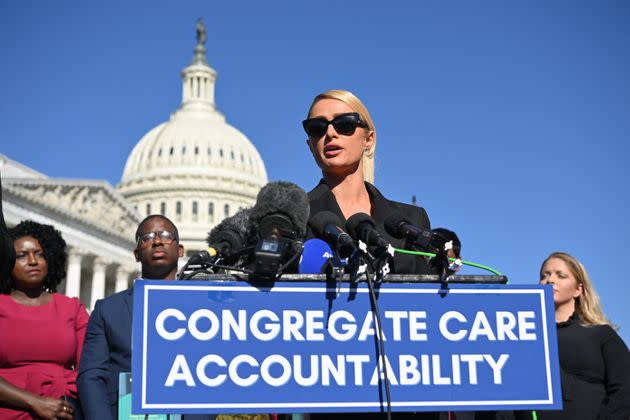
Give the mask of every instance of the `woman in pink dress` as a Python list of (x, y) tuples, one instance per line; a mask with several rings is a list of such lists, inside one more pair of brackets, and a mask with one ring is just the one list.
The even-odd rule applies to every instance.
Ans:
[(0, 419), (76, 419), (81, 418), (77, 402), (76, 372), (89, 315), (84, 307), (77, 298), (69, 298), (56, 292), (56, 288), (65, 276), (66, 245), (60, 233), (51, 226), (24, 220), (14, 228), (8, 230), (13, 241), (16, 257), (15, 264), (9, 278), (0, 278)]

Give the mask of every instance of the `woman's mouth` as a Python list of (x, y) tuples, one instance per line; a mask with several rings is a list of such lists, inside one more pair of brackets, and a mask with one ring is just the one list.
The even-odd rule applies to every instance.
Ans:
[(340, 154), (343, 150), (341, 147), (333, 145), (329, 145), (324, 148), (324, 156), (327, 158), (331, 158), (336, 156)]

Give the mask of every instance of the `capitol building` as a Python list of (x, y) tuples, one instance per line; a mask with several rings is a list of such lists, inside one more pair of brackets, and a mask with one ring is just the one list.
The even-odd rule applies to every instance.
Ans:
[(58, 292), (71, 296), (78, 296), (87, 307), (92, 308), (97, 300), (130, 286), (139, 273), (139, 265), (133, 257), (134, 235), (138, 223), (149, 214), (163, 214), (172, 219), (179, 229), (181, 242), (189, 255), (206, 248), (205, 239), (208, 231), (219, 222), (242, 208), (254, 205), (258, 191), (268, 182), (265, 165), (257, 149), (245, 135), (228, 123), (215, 104), (214, 91), (217, 74), (207, 63), (205, 46), (206, 34), (202, 22), (197, 23), (197, 42), (191, 64), (182, 71), (182, 103), (169, 119), (148, 131), (135, 146), (128, 157), (119, 186), (114, 187), (105, 181), (51, 178), (0, 153), (0, 171), (2, 178), (4, 216), (8, 225), (13, 226), (26, 219), (53, 225), (61, 232), (68, 245), (69, 254), (66, 280), (60, 285)]

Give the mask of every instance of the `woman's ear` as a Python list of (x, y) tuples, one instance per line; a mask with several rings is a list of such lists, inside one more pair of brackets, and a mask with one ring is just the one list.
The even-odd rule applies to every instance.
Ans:
[(577, 298), (582, 295), (583, 291), (583, 287), (582, 283), (579, 283), (576, 289), (573, 294), (573, 297), (576, 298)]
[(373, 130), (369, 130), (369, 132), (366, 137), (364, 141), (364, 148), (371, 149), (374, 145), (374, 138), (375, 138)]

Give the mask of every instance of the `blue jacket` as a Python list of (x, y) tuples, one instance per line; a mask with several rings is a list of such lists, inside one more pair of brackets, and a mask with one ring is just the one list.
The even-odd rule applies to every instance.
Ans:
[(131, 372), (131, 352), (133, 289), (131, 288), (97, 301), (88, 323), (79, 369), (77, 382), (81, 404), (86, 419), (116, 420), (118, 416), (118, 391), (119, 373), (124, 372)]

